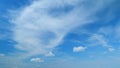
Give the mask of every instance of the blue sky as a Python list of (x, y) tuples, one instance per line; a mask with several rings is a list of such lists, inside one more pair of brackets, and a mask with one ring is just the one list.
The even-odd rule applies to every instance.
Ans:
[(1, 0), (0, 3), (0, 67), (3, 68), (120, 68), (120, 45), (119, 47), (120, 41), (120, 1), (118, 0)]

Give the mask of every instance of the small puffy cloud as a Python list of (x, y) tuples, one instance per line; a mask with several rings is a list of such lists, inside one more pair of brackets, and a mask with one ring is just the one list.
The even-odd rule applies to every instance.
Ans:
[(81, 52), (86, 50), (86, 47), (80, 46), (76, 47), (73, 47), (73, 52)]
[(34, 62), (43, 62), (45, 61), (40, 58), (33, 58), (29, 61)]
[(51, 52), (47, 53), (45, 56), (51, 57), (49, 56), (56, 56)]

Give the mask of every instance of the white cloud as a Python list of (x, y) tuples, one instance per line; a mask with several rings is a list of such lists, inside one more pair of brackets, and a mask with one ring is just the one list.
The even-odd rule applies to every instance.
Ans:
[(111, 45), (109, 45), (108, 40), (103, 36), (105, 35), (98, 34), (94, 34), (90, 37), (89, 41), (92, 42), (93, 46), (100, 45), (107, 48), (111, 47)]
[[(103, 8), (105, 2), (106, 3), (105, 5), (107, 5), (109, 2), (110, 1), (98, 0), (94, 2), (94, 0), (90, 1), (91, 2), (80, 0), (51, 0), (53, 1), (47, 0), (36, 0), (38, 1), (33, 1), (33, 3), (32, 4), (27, 6), (15, 14), (13, 15), (16, 15), (13, 19), (12, 21), (15, 26), (13, 30), (14, 34), (14, 36), (13, 38), (18, 44), (14, 46), (18, 49), (21, 50), (28, 52), (28, 56), (36, 55), (40, 54), (45, 55), (52, 51), (53, 49), (61, 43), (65, 35), (71, 30), (77, 27), (79, 27), (85, 24), (87, 24), (92, 22), (96, 19), (93, 18), (95, 13)], [(68, 7), (69, 8), (68, 10), (64, 7)], [(86, 5), (88, 4), (93, 4), (91, 5)], [(80, 4), (82, 5), (79, 5)]]
[[(105, 32), (105, 34), (105, 36), (101, 34), (94, 34), (90, 37), (88, 41), (90, 46), (101, 46), (108, 49), (109, 52), (112, 52), (116, 50), (114, 49), (113, 45), (111, 45), (109, 38), (104, 37), (109, 33), (109, 30)], [(106, 30), (104, 29), (103, 29), (102, 28), (102, 32), (104, 32), (103, 30)], [(112, 29), (112, 28), (111, 27), (111, 29)], [(101, 32), (101, 29), (100, 30)]]
[(45, 61), (40, 58), (33, 58), (29, 61), (34, 62), (43, 62)]
[(44, 56), (56, 56), (51, 52), (49, 52), (49, 53)]
[(77, 47), (73, 47), (73, 52), (81, 52), (85, 51), (87, 47), (79, 46)]

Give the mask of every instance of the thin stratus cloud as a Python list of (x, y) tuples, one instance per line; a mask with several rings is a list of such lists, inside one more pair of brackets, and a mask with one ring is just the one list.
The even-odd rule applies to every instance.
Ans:
[(119, 21), (120, 15), (120, 9), (119, 11), (120, 5), (120, 1), (116, 0), (19, 0), (10, 0), (12, 1), (6, 0), (1, 0), (0, 3), (0, 36), (0, 68), (102, 68), (119, 68), (120, 58), (120, 45), (119, 47), (120, 41), (120, 19)]

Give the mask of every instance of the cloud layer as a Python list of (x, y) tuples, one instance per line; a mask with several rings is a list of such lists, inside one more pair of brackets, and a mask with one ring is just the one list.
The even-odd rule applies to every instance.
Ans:
[(107, 1), (101, 0), (96, 0), (98, 1), (91, 0), (93, 1), (75, 0), (59, 0), (61, 1), (55, 0), (50, 1), (48, 0), (35, 0), (29, 5), (25, 7), (20, 10), (17, 10), (16, 15), (13, 19), (12, 21), (15, 26), (13, 29), (14, 35), (13, 39), (17, 42), (17, 45), (15, 45), (16, 48), (22, 51), (28, 52), (26, 56), (40, 55), (44, 55), (46, 56), (50, 54), (50, 52), (52, 56), (53, 55), (52, 51), (61, 43), (64, 38), (70, 31), (71, 30), (75, 28), (80, 27), (84, 25), (89, 23), (93, 23), (95, 20), (94, 16), (96, 12), (104, 8), (104, 4), (106, 3), (106, 5), (110, 3), (112, 1), (105, 0)]
[[(7, 48), (13, 50), (12, 52), (6, 53), (5, 52), (1, 50), (0, 57), (0, 67), (5, 68), (75, 68), (79, 67), (84, 68), (99, 68), (103, 65), (103, 68), (120, 68), (119, 65), (119, 55), (120, 49), (118, 45), (120, 44), (120, 25), (118, 24), (115, 25), (116, 21), (112, 22), (113, 23), (109, 22), (111, 20), (111, 16), (109, 19), (109, 16), (113, 14), (113, 12), (109, 12), (108, 7), (109, 7), (112, 11), (114, 6), (110, 4), (112, 3), (113, 4), (115, 0), (32, 0), (31, 4), (24, 6), (23, 5), (20, 9), (12, 10), (15, 11), (11, 13), (12, 21), (11, 19), (10, 23), (13, 27), (12, 26), (13, 35), (8, 36), (13, 39), (11, 40), (6, 40), (4, 41), (9, 41), (10, 43), (3, 42), (3, 46), (6, 46), (4, 51), (8, 51)], [(2, 35), (0, 33), (0, 39), (4, 40), (4, 38), (9, 37), (5, 35), (10, 33), (8, 32)], [(12, 45), (17, 49), (13, 49), (8, 47), (6, 45), (7, 43), (10, 47)], [(103, 14), (106, 9), (107, 8), (108, 13)], [(14, 45), (12, 43), (15, 41)], [(1, 27), (4, 29), (4, 26)], [(43, 62), (44, 63), (39, 63), (39, 62)], [(81, 32), (77, 32), (77, 30), (79, 31)], [(74, 41), (78, 41), (76, 42), (74, 43)], [(2, 47), (1, 45), (0, 43), (0, 47)], [(102, 14), (98, 14), (101, 13), (102, 11)], [(91, 28), (88, 27), (91, 26)], [(11, 31), (10, 34), (12, 34)], [(83, 45), (81, 46), (78, 45)]]

